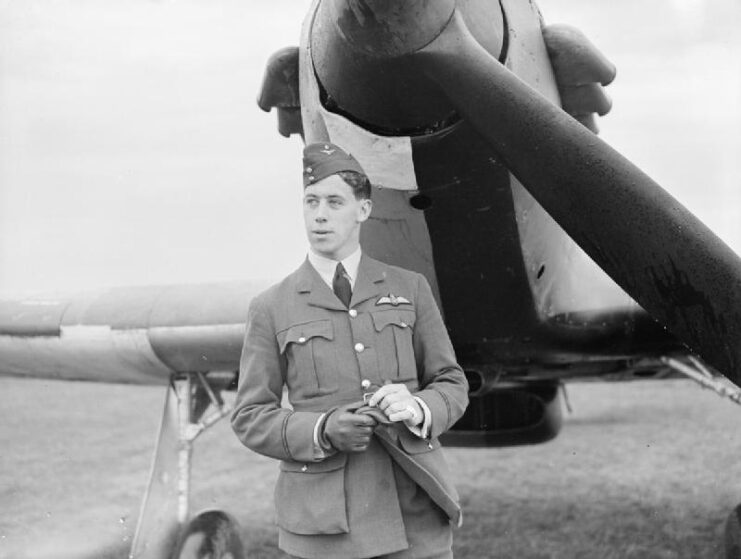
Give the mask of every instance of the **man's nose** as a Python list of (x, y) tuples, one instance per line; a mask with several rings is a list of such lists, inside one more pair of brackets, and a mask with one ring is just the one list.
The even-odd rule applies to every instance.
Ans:
[(326, 204), (320, 202), (316, 210), (315, 216), (315, 220), (319, 222), (325, 222), (327, 219), (327, 208)]

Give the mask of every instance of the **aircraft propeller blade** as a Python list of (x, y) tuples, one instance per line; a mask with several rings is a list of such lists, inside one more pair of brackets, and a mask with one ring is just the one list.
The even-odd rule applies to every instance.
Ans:
[[(346, 38), (357, 48), (365, 41), (363, 48), (379, 57), (408, 57), (439, 87), (459, 113), (481, 134), (509, 169), (571, 237), (637, 302), (688, 346), (737, 384), (741, 384), (741, 259), (705, 225), (637, 167), (586, 128), (518, 78), (488, 52), (472, 36), (452, 1), (412, 1), (364, 0), (359, 3), (349, 2), (336, 20)], [(425, 10), (434, 3), (434, 10)]]

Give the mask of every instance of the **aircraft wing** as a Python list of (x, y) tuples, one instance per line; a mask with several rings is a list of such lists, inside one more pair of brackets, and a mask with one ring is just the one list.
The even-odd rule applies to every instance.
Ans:
[(135, 287), (122, 287), (84, 295), (0, 301), (0, 375), (122, 383), (167, 384), (174, 372), (226, 372), (233, 379), (238, 367), (248, 306), (252, 297), (267, 287), (268, 282), (200, 285)]

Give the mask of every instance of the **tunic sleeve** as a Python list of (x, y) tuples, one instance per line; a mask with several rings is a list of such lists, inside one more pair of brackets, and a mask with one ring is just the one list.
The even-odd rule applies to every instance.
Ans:
[(425, 401), (432, 415), (430, 437), (437, 437), (448, 429), (462, 416), (468, 403), (468, 385), (462, 370), (457, 362), (452, 344), (427, 280), (421, 275), (417, 275), (417, 292), (415, 304), (417, 315), (413, 338), (415, 357), (420, 385), (420, 391), (414, 394)]
[(280, 353), (273, 321), (261, 296), (251, 301), (241, 357), (237, 396), (231, 422), (233, 430), (242, 443), (255, 452), (281, 460), (306, 461), (315, 461), (321, 458), (321, 454), (317, 454), (314, 443), (314, 428), (322, 414), (317, 412), (297, 412), (281, 406), (286, 369), (284, 357)]

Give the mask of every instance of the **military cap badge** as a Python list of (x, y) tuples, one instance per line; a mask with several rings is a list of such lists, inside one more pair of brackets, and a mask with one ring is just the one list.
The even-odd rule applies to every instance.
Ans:
[(334, 144), (327, 142), (309, 144), (305, 147), (303, 153), (303, 180), (304, 188), (334, 174), (344, 171), (353, 171), (365, 175), (364, 171), (356, 159)]

